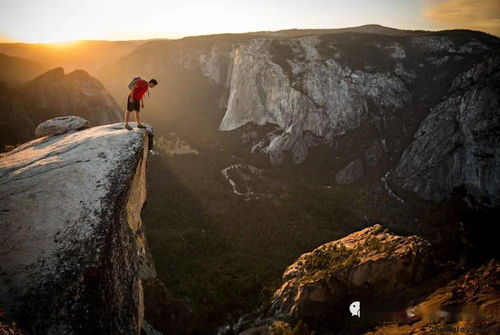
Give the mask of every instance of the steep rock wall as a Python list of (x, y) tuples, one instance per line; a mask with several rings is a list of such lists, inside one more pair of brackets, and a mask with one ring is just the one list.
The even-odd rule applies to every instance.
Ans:
[(146, 197), (146, 173), (150, 133), (140, 130), (128, 131), (119, 125), (110, 125), (33, 140), (0, 157), (0, 291), (0, 304), (17, 318), (26, 330), (40, 334), (139, 334), (143, 324), (143, 297), (142, 280), (154, 277), (155, 273), (147, 248), (140, 213)]
[(500, 53), (497, 51), (457, 76), (450, 87), (450, 95), (431, 109), (430, 113), (421, 124), (415, 135), (415, 139), (403, 154), (392, 176), (391, 181), (406, 189), (410, 190), (429, 200), (440, 201), (449, 197), (456, 187), (463, 186), (473, 195), (478, 202), (491, 206), (499, 205), (500, 199)]
[(324, 141), (330, 141), (335, 137), (360, 126), (361, 121), (368, 118), (368, 105), (370, 101), (381, 107), (392, 110), (400, 108), (409, 103), (410, 94), (400, 78), (390, 73), (370, 73), (353, 69), (334, 59), (321, 57), (317, 47), (320, 42), (318, 38), (309, 37), (280, 43), (280, 47), (285, 48), (290, 52), (289, 59), (282, 59), (283, 64), (279, 65), (273, 55), (274, 41), (266, 39), (258, 39), (235, 50), (229, 96), (226, 112), (219, 128), (221, 130), (234, 130), (250, 122), (260, 126), (269, 123), (277, 125), (283, 132), (273, 139), (264, 150), (269, 153), (272, 162), (278, 164), (282, 162), (282, 152), (291, 150), (295, 162), (302, 162), (307, 154), (308, 142), (303, 139), (307, 132), (319, 137)]

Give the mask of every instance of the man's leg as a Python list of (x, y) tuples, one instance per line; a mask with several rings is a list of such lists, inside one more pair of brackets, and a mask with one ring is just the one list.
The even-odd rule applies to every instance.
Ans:
[(140, 121), (140, 112), (136, 111), (136, 113), (135, 114), (138, 128), (146, 128), (146, 126), (143, 126)]
[(135, 116), (137, 124), (139, 125), (141, 124), (140, 119), (140, 112), (136, 111), (135, 112)]
[(129, 120), (130, 111), (126, 110), (125, 113), (125, 125), (127, 125)]
[(126, 110), (125, 113), (125, 128), (129, 130), (133, 129), (128, 125), (129, 118), (130, 112), (130, 111)]

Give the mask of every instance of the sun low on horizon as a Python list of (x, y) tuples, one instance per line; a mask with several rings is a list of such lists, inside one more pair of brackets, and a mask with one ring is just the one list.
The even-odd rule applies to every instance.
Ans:
[(165, 38), (178, 38), (186, 36), (220, 33), (237, 33), (268, 30), (322, 28), (338, 28), (358, 26), (366, 24), (376, 24), (401, 29), (433, 30), (463, 28), (483, 31), (496, 35), (500, 35), (500, 0), (382, 0), (378, 1), (366, 0), (356, 0), (348, 2), (336, 0), (316, 0), (308, 2), (296, 0), (221, 0), (207, 1), (195, 0), (173, 1), (150, 0), (143, 3), (128, 0), (116, 1), (99, 1), (95, 0), (79, 1), (48, 0), (40, 1), (29, 0), (21, 2), (0, 0), (0, 41), (7, 42), (50, 43), (59, 43), (62, 47), (67, 41), (90, 40), (123, 40)]

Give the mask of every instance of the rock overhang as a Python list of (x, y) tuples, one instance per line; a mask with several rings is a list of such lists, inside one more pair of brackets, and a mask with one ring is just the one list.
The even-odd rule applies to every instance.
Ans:
[[(145, 198), (145, 171), (153, 130), (149, 125), (146, 130), (135, 128), (131, 131), (124, 129), (122, 124), (112, 124), (38, 139), (24, 144), (0, 158), (0, 222), (2, 233), (0, 237), (0, 302), (5, 307), (19, 312), (22, 319), (26, 303), (40, 304), (47, 294), (61, 294), (83, 284), (88, 276), (114, 277), (115, 269), (106, 274), (105, 263), (117, 256), (119, 262), (124, 261), (129, 275), (136, 278), (121, 294), (138, 297), (140, 290), (135, 282), (140, 281), (141, 258), (125, 259), (124, 255), (145, 253), (140, 218), (140, 211)], [(58, 308), (59, 303), (67, 305), (85, 305), (78, 301), (81, 292), (63, 302), (47, 301), (47, 309)], [(52, 320), (49, 327), (61, 325), (60, 321)], [(140, 194), (134, 200), (130, 204), (130, 194)], [(133, 207), (138, 213), (130, 213), (127, 207)], [(80, 287), (77, 291), (89, 291), (88, 287)], [(131, 190), (141, 186), (144, 190)], [(139, 228), (132, 232), (134, 226)]]

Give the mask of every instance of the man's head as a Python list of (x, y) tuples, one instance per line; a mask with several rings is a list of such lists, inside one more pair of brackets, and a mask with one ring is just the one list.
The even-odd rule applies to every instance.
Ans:
[(157, 86), (158, 83), (156, 79), (152, 79), (148, 82), (148, 86), (152, 88), (156, 86)]

